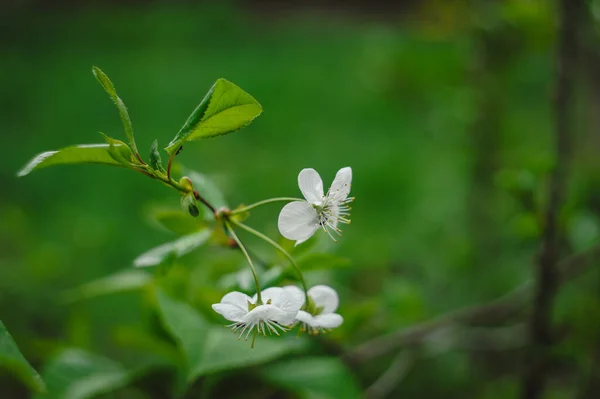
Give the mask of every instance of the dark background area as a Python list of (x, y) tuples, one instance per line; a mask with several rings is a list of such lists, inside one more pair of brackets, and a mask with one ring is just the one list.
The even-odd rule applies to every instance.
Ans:
[[(553, 1), (513, 1), (281, 2), (263, 0), (218, 2), (164, 1), (57, 2), (9, 1), (0, 5), (0, 184), (0, 317), (29, 361), (40, 371), (59, 348), (76, 347), (131, 365), (138, 355), (123, 349), (113, 335), (124, 326), (149, 329), (139, 294), (123, 293), (68, 305), (59, 299), (64, 291), (129, 267), (137, 255), (174, 237), (153, 227), (146, 215), (154, 205), (178, 206), (178, 197), (171, 191), (135, 173), (92, 165), (50, 168), (19, 179), (15, 173), (36, 153), (75, 144), (101, 142), (100, 131), (122, 139), (119, 117), (89, 71), (96, 64), (110, 76), (130, 110), (140, 151), (146, 155), (155, 137), (164, 148), (215, 80), (222, 76), (243, 88), (261, 102), (265, 112), (247, 128), (232, 135), (187, 145), (178, 161), (213, 178), (231, 204), (250, 203), (269, 197), (298, 195), (296, 175), (305, 166), (319, 170), (327, 186), (339, 168), (350, 165), (354, 170), (352, 223), (331, 251), (353, 261), (348, 268), (309, 274), (309, 281), (325, 281), (339, 291), (344, 325), (320, 340), (315, 351), (343, 357), (357, 384), (371, 397), (444, 398), (516, 398), (533, 359), (527, 327), (533, 310), (529, 300), (509, 316), (486, 321), (451, 323), (426, 337), (379, 355), (348, 358), (365, 342), (459, 309), (497, 299), (534, 277), (544, 227), (550, 171), (557, 163), (554, 147), (556, 124), (556, 64), (561, 10)], [(567, 123), (571, 149), (565, 166), (567, 181), (557, 223), (559, 258), (593, 249), (600, 233), (598, 74), (598, 2), (590, 1), (578, 17), (578, 54)], [(600, 275), (592, 261), (588, 271), (557, 289), (551, 320), (557, 336), (547, 368), (547, 398), (592, 398), (599, 393), (595, 352), (600, 353)], [(228, 392), (228, 381), (254, 381), (244, 370), (219, 374), (213, 397), (307, 397), (249, 383), (247, 392)], [(201, 313), (210, 314), (209, 304), (220, 297), (218, 270), (195, 274), (202, 292), (190, 288), (191, 302)], [(102, 397), (162, 398), (171, 395), (143, 382)], [(276, 238), (278, 205), (252, 213), (252, 225)], [(0, 398), (27, 397), (26, 389), (8, 374), (0, 376)], [(215, 252), (199, 250), (181, 262), (196, 271), (217, 256)], [(376, 385), (389, 367), (392, 383)]]

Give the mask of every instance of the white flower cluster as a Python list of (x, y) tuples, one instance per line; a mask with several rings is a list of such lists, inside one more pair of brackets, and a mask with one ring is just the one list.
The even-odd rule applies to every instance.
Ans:
[[(343, 322), (342, 316), (336, 313), (339, 303), (338, 293), (332, 288), (325, 285), (318, 285), (304, 291), (295, 286), (273, 287), (261, 291), (250, 257), (233, 231), (229, 230), (246, 256), (254, 275), (259, 293), (252, 297), (240, 292), (235, 291), (225, 294), (220, 302), (212, 305), (214, 310), (232, 323), (228, 326), (238, 335), (238, 340), (243, 337), (247, 340), (252, 333), (253, 339), (258, 335), (279, 335), (296, 325), (303, 331), (314, 334), (340, 326)], [(352, 179), (352, 168), (344, 167), (337, 172), (331, 187), (325, 195), (321, 176), (313, 169), (303, 169), (298, 175), (298, 184), (305, 200), (294, 200), (283, 207), (279, 215), (278, 226), (281, 233), (285, 238), (296, 241), (296, 245), (306, 241), (321, 227), (335, 241), (331, 231), (341, 236), (340, 223), (350, 224), (350, 209), (348, 205), (354, 198), (348, 197)], [(304, 285), (304, 280), (296, 263), (285, 250), (269, 238), (237, 221), (235, 224), (265, 240), (284, 253), (296, 268)], [(270, 200), (266, 200), (245, 208), (250, 209), (261, 204), (281, 200), (290, 200), (287, 198), (277, 198)]]
[(245, 335), (246, 340), (254, 330), (259, 334), (266, 335), (266, 333), (279, 335), (291, 328), (296, 324), (300, 324), (302, 329), (311, 333), (315, 333), (340, 326), (343, 321), (342, 316), (336, 313), (339, 303), (338, 295), (333, 288), (323, 285), (317, 285), (308, 290), (308, 301), (303, 292), (297, 286), (273, 287), (261, 291), (262, 303), (258, 303), (256, 294), (252, 297), (237, 291), (226, 294), (219, 303), (211, 305), (214, 310), (233, 323), (228, 326), (241, 338)]

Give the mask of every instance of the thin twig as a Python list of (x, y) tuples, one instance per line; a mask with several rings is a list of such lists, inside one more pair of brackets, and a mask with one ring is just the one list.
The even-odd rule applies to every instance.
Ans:
[(168, 181), (171, 181), (172, 177), (171, 176), (171, 170), (174, 158), (180, 152), (181, 148), (180, 146), (176, 151), (174, 151), (170, 154), (167, 166), (167, 177)]
[(534, 356), (535, 362), (524, 376), (521, 397), (525, 399), (536, 399), (542, 396), (545, 389), (550, 350), (553, 344), (552, 321), (553, 302), (558, 290), (558, 277), (557, 264), (559, 257), (560, 235), (558, 222), (565, 195), (566, 174), (571, 154), (569, 123), (570, 103), (573, 92), (577, 42), (578, 1), (561, 0), (559, 8), (560, 15), (559, 42), (556, 77), (557, 81), (554, 109), (556, 117), (555, 122), (555, 144), (554, 153), (556, 161), (549, 183), (548, 203), (545, 216), (545, 223), (536, 271), (536, 284), (532, 315), (530, 323), (530, 339), (535, 351)]
[[(511, 292), (490, 302), (453, 311), (416, 325), (400, 329), (393, 333), (375, 338), (360, 345), (345, 355), (347, 361), (353, 363), (361, 363), (407, 346), (418, 345), (439, 329), (455, 324), (463, 324), (476, 325), (502, 321), (522, 310), (528, 304), (532, 294), (534, 285), (532, 281), (528, 281)], [(578, 276), (586, 270), (591, 264), (600, 260), (600, 244), (585, 252), (572, 256), (560, 262), (559, 266), (560, 274), (560, 283), (564, 283)]]
[(203, 203), (206, 207), (210, 209), (213, 214), (216, 214), (217, 210), (215, 207), (202, 196), (200, 194), (197, 190), (194, 190), (193, 193), (195, 199)]
[(264, 234), (240, 222), (233, 220), (232, 221), (233, 224), (241, 228), (263, 240), (271, 245), (286, 257), (290, 262), (297, 273), (299, 281), (301, 282), (304, 292), (308, 299), (308, 290), (307, 285), (301, 270), (296, 262), (292, 256), (280, 245), (270, 238)]
[(415, 354), (411, 351), (403, 351), (396, 356), (386, 371), (366, 390), (365, 395), (366, 399), (382, 399), (388, 397), (403, 380), (410, 370), (415, 360)]

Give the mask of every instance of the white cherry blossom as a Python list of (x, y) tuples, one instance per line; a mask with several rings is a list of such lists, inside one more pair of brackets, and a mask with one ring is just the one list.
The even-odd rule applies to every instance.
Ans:
[(352, 171), (351, 167), (344, 167), (338, 171), (331, 186), (326, 195), (324, 193), (322, 180), (317, 171), (311, 168), (303, 169), (298, 176), (298, 185), (306, 201), (297, 201), (286, 204), (281, 211), (278, 220), (278, 226), (281, 233), (284, 237), (295, 241), (297, 245), (307, 240), (315, 233), (318, 228), (323, 228), (335, 242), (335, 239), (330, 231), (332, 230), (341, 236), (340, 223), (350, 224), (350, 207), (347, 205), (355, 199), (348, 196), (351, 187)]
[(295, 289), (298, 294), (302, 296), (303, 310), (300, 310), (296, 316), (296, 322), (301, 325), (301, 330), (306, 331), (310, 334), (314, 334), (334, 328), (339, 327), (343, 322), (343, 317), (335, 312), (339, 305), (339, 298), (337, 292), (331, 287), (324, 285), (318, 285), (308, 289), (308, 300), (305, 300), (304, 294), (299, 288), (291, 286), (285, 287), (290, 290)]
[(279, 329), (283, 332), (287, 331), (287, 327), (293, 323), (298, 312), (304, 301), (302, 293), (288, 287), (272, 287), (261, 291), (262, 303), (257, 303), (257, 295), (251, 297), (243, 293), (235, 291), (226, 294), (219, 303), (212, 305), (213, 310), (232, 322), (229, 326), (237, 334), (239, 340), (246, 332), (246, 341), (255, 328), (258, 334), (266, 335), (266, 333), (279, 335)]

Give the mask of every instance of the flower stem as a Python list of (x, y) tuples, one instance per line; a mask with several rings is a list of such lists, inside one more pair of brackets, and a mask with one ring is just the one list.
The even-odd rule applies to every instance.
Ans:
[(291, 255), (282, 247), (273, 240), (267, 236), (260, 232), (240, 222), (231, 221), (236, 225), (250, 233), (260, 238), (268, 243), (274, 247), (278, 250), (288, 259), (295, 269), (298, 275), (299, 279), (301, 283), (307, 299), (308, 297), (307, 286), (302, 273), (299, 267)]
[(257, 292), (257, 304), (262, 304), (261, 291), (257, 273), (253, 265), (251, 258), (248, 253), (245, 247), (242, 243), (236, 234), (228, 221), (223, 221), (228, 231), (246, 258), (248, 262), (254, 278), (256, 286)]
[(179, 152), (181, 148), (181, 145), (177, 150), (171, 153), (168, 161), (167, 170), (167, 178), (170, 182), (172, 180), (171, 175), (171, 169), (174, 158)]
[(235, 214), (248, 211), (255, 208), (268, 203), (285, 201), (289, 202), (290, 201), (302, 201), (304, 200), (298, 198), (284, 197), (277, 197), (275, 198), (274, 198), (263, 200), (247, 206), (232, 211), (231, 214)]

